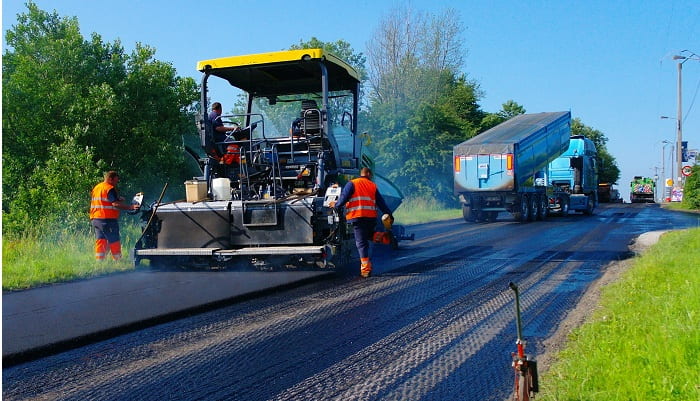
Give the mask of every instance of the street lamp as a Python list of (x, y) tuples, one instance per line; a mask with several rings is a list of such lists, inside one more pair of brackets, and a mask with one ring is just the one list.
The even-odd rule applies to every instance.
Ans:
[(682, 180), (682, 64), (689, 60), (695, 60), (700, 61), (700, 56), (688, 50), (684, 50), (679, 53), (688, 53), (690, 56), (679, 55), (675, 55), (671, 58), (674, 60), (683, 60), (678, 62), (677, 67), (678, 74), (677, 89), (677, 139), (676, 148), (677, 168), (676, 175), (678, 181)]

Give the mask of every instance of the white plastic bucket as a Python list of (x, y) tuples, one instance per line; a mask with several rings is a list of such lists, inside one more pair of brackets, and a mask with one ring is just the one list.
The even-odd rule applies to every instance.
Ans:
[(230, 179), (226, 178), (216, 178), (212, 180), (212, 192), (214, 200), (231, 200), (231, 192)]

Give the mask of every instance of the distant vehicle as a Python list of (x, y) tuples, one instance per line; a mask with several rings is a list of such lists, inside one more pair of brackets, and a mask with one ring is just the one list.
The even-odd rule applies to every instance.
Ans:
[(654, 203), (655, 186), (655, 182), (652, 178), (639, 176), (635, 176), (630, 183), (630, 202), (633, 203)]
[(600, 203), (607, 203), (611, 202), (612, 196), (613, 187), (613, 183), (606, 182), (598, 184), (598, 199)]
[(596, 151), (593, 142), (581, 136), (570, 137), (571, 112), (550, 112), (519, 115), (468, 140), (453, 147), (454, 173), (454, 192), (461, 202), (464, 219), (469, 222), (495, 220), (499, 212), (508, 211), (519, 221), (544, 220), (550, 211), (565, 214), (572, 210), (580, 210), (590, 215), (597, 204), (597, 184)]
[(600, 203), (622, 203), (622, 199), (618, 189), (614, 188), (614, 183), (607, 182), (603, 183), (598, 183), (598, 199)]
[(618, 189), (613, 188), (611, 191), (611, 203), (623, 203), (623, 200)]

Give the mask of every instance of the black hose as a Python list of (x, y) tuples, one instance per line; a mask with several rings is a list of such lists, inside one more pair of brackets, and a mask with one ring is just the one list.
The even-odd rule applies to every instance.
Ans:
[(166, 182), (158, 199), (152, 211), (151, 210), (151, 215), (146, 225), (142, 231), (142, 233), (138, 240), (137, 239), (136, 244), (139, 244), (149, 227), (154, 217), (168, 186), (168, 183)]

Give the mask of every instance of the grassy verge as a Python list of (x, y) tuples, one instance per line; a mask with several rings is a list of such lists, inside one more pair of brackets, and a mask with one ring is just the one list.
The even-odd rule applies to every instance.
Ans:
[(107, 260), (99, 262), (94, 259), (94, 236), (91, 231), (77, 232), (62, 231), (51, 235), (41, 234), (27, 235), (20, 238), (9, 239), (3, 235), (2, 244), (2, 290), (16, 290), (29, 288), (47, 284), (97, 276), (120, 271), (134, 270), (133, 263), (128, 254), (140, 234), (140, 228), (127, 224), (120, 225), (123, 259), (119, 261), (113, 261), (109, 255)]
[(461, 209), (447, 209), (437, 204), (434, 200), (422, 198), (417, 198), (413, 199), (408, 199), (404, 201), (394, 214), (395, 219), (397, 224), (407, 225), (424, 223), (432, 221), (444, 220), (458, 218), (462, 218), (462, 213)]
[(557, 361), (540, 380), (539, 400), (700, 400), (700, 284), (700, 228), (667, 233), (659, 242), (648, 250), (619, 281), (605, 288), (601, 296), (601, 305), (590, 322), (575, 330), (566, 349), (558, 355)]
[[(51, 234), (38, 233), (25, 236), (21, 238), (8, 239), (8, 236), (3, 236), (2, 245), (2, 290), (19, 290), (54, 283), (92, 277), (115, 272), (133, 270), (133, 262), (128, 255), (140, 234), (140, 229), (135, 225), (123, 220), (120, 224), (123, 259), (117, 262), (108, 259), (101, 262), (95, 261), (93, 252), (94, 238), (93, 233), (88, 229), (79, 232), (67, 231)], [(397, 210), (395, 217), (398, 223), (406, 225), (461, 217), (461, 211), (457, 209), (444, 209), (425, 199), (408, 200)]]

